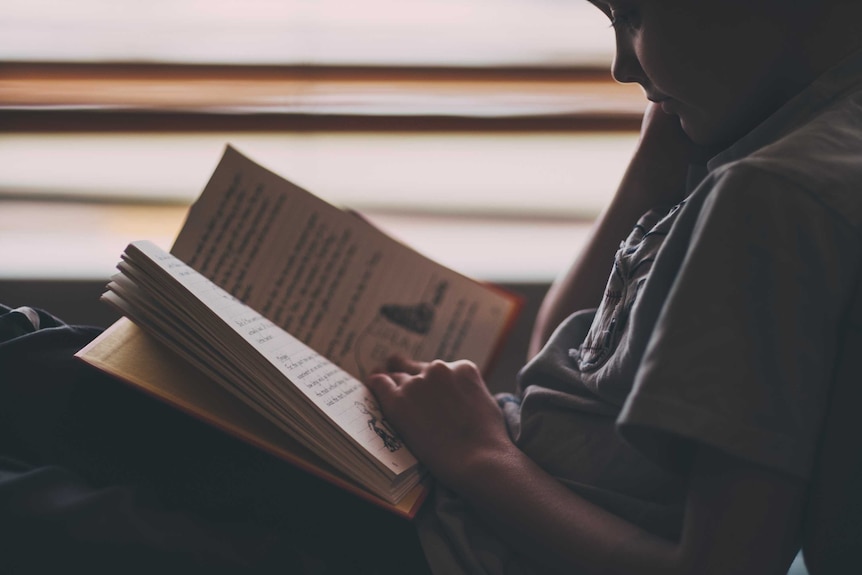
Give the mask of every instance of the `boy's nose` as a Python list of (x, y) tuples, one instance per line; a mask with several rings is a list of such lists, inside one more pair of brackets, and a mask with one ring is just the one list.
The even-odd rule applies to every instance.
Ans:
[(623, 39), (617, 38), (615, 55), (611, 70), (612, 77), (618, 82), (623, 83), (631, 83), (635, 82), (644, 85), (646, 80), (645, 75), (637, 57), (629, 42)]

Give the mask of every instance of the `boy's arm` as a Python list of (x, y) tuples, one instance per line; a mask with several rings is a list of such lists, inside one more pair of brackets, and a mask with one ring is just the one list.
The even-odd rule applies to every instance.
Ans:
[(610, 271), (614, 255), (621, 241), (627, 237), (640, 217), (653, 208), (664, 205), (670, 207), (683, 199), (688, 168), (695, 156), (696, 149), (681, 129), (678, 118), (667, 115), (651, 103), (645, 113), (639, 142), (614, 198), (598, 219), (587, 244), (567, 271), (556, 280), (546, 296), (537, 316), (529, 348), (530, 358), (538, 352), (558, 325), (573, 312), (598, 306)]
[(454, 489), (481, 513), (489, 525), (497, 526), (501, 536), (548, 569), (560, 572), (649, 575), (785, 574), (798, 547), (804, 487), (801, 481), (751, 464), (708, 448), (698, 450), (690, 479), (682, 537), (678, 542), (667, 541), (640, 529), (582, 499), (540, 469), (520, 451), (488, 452), (462, 461)]
[(692, 574), (733, 573), (743, 575), (785, 572), (797, 548), (805, 485), (802, 481), (703, 447), (697, 450), (690, 476), (683, 532), (679, 543), (661, 539), (584, 500), (542, 470), (510, 441), (495, 400), (490, 396), (475, 366), (467, 362), (425, 364), (396, 360), (389, 365), (390, 373), (373, 375), (367, 382), (378, 398), (385, 413), (413, 451), (440, 481), (461, 495), (511, 544), (549, 569), (585, 573)]

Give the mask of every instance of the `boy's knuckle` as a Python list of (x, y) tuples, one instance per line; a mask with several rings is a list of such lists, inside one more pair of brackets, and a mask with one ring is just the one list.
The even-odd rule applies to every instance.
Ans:
[(460, 374), (469, 375), (478, 374), (479, 370), (477, 366), (473, 361), (467, 360), (460, 360), (453, 365), (453, 371)]
[(428, 364), (427, 371), (428, 375), (435, 374), (441, 374), (450, 371), (450, 367), (448, 363), (440, 359), (436, 359)]

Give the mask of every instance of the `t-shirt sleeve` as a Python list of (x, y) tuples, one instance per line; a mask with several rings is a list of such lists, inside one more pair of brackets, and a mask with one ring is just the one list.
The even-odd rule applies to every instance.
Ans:
[(705, 443), (735, 456), (806, 479), (810, 476), (819, 431), (828, 400), (842, 316), (848, 304), (858, 269), (860, 240), (853, 229), (818, 200), (816, 196), (787, 181), (753, 167), (737, 166), (716, 177), (715, 186), (700, 211), (686, 254), (647, 347), (632, 390), (618, 420), (618, 430), (629, 443), (666, 466), (684, 468), (691, 447)]

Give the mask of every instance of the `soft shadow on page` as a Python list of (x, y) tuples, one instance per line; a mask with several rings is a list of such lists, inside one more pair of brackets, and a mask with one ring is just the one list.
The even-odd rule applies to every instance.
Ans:
[(394, 353), (425, 360), (470, 358), (485, 371), (519, 304), (514, 299), (433, 262), (387, 236), (363, 220), (333, 206), (259, 166), (229, 147), (205, 190), (190, 211), (184, 227), (171, 250), (174, 255), (360, 380)]

